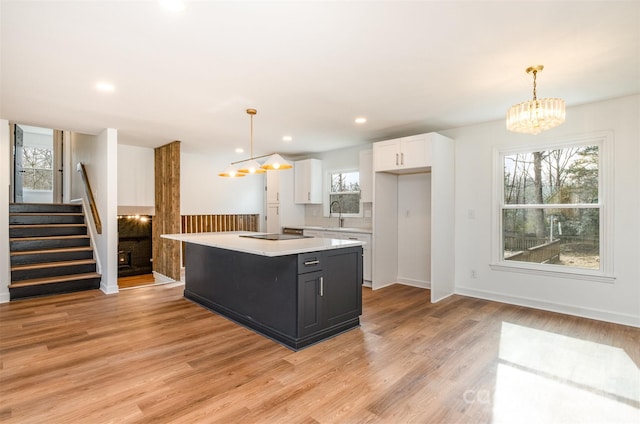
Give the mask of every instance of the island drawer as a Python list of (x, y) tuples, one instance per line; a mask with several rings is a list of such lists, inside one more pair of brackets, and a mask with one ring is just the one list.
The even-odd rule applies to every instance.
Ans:
[(303, 274), (320, 270), (322, 270), (322, 256), (321, 252), (310, 252), (312, 253), (298, 254), (298, 274)]

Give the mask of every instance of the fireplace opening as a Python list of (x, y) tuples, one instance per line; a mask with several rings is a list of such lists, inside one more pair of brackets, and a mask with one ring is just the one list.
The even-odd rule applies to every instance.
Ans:
[(132, 276), (137, 275), (148, 274), (152, 272), (152, 217), (144, 215), (134, 215), (132, 216), (118, 216), (118, 277)]

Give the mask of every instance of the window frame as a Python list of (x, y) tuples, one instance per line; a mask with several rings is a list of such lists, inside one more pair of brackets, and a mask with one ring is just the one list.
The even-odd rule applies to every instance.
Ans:
[[(344, 169), (335, 169), (327, 171), (325, 177), (325, 189), (323, 195), (324, 199), (323, 206), (324, 217), (337, 217), (337, 213), (330, 213), (330, 199), (332, 183), (332, 175), (340, 173), (349, 173), (358, 172), (358, 184), (360, 184), (360, 170), (357, 168), (346, 168)], [(363, 205), (361, 191), (343, 192), (340, 193), (360, 193), (359, 202), (359, 213), (341, 213), (342, 218), (359, 218), (363, 217)]]
[[(614, 206), (613, 191), (614, 187), (613, 162), (613, 132), (598, 132), (556, 140), (549, 139), (535, 143), (527, 143), (516, 146), (493, 146), (493, 182), (492, 243), (490, 268), (494, 270), (526, 273), (530, 274), (578, 279), (610, 283), (614, 282), (613, 234), (614, 228), (613, 216)], [(600, 270), (574, 267), (564, 265), (511, 261), (504, 260), (503, 213), (504, 209), (519, 209), (523, 206), (507, 205), (504, 201), (504, 157), (513, 154), (568, 148), (589, 145), (598, 145), (598, 202), (591, 204), (561, 204), (562, 208), (596, 208), (600, 210), (599, 227), (599, 246)], [(550, 209), (557, 204), (527, 204), (525, 208), (537, 208)]]

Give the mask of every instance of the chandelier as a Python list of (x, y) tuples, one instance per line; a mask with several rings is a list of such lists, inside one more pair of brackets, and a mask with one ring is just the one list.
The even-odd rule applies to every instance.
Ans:
[[(250, 117), (250, 158), (239, 161), (233, 162), (229, 165), (225, 171), (219, 174), (219, 176), (226, 177), (243, 177), (248, 174), (259, 174), (264, 173), (268, 170), (281, 170), (293, 168), (293, 166), (284, 160), (279, 154), (275, 153), (259, 156), (253, 156), (253, 118), (257, 113), (257, 109), (247, 109), (246, 112)], [(255, 159), (268, 158), (262, 165)]]
[(564, 100), (557, 98), (551, 98), (537, 99), (536, 86), (536, 81), (537, 73), (543, 70), (543, 64), (527, 67), (526, 71), (528, 74), (533, 73), (533, 99), (513, 106), (507, 112), (506, 126), (509, 131), (528, 134), (536, 134), (562, 124), (565, 120), (565, 104)]

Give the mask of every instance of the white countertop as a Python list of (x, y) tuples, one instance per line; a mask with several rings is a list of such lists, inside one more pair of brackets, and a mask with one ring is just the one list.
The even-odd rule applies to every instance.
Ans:
[(239, 235), (254, 234), (264, 234), (266, 233), (243, 232), (217, 232), (213, 233), (171, 234), (164, 234), (160, 237), (174, 240), (247, 253), (273, 257), (341, 248), (359, 246), (365, 244), (356, 240), (343, 240), (319, 238), (314, 237), (286, 240), (264, 240), (241, 237)]

